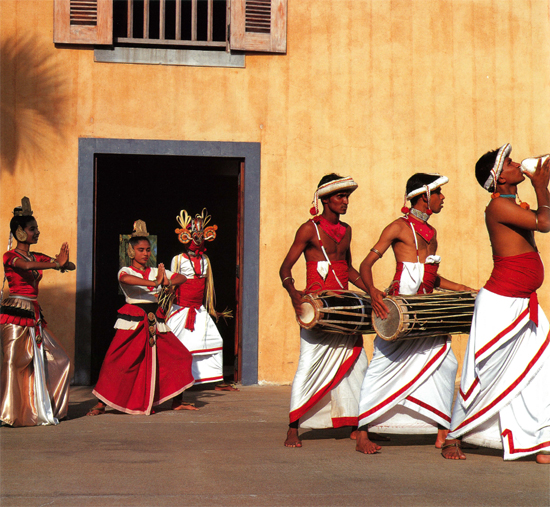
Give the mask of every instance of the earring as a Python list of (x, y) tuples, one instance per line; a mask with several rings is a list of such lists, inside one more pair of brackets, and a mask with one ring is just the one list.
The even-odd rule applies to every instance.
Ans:
[(127, 253), (129, 258), (133, 260), (135, 257), (135, 252), (133, 247), (130, 243), (128, 244)]
[(16, 239), (20, 242), (24, 242), (27, 240), (28, 236), (27, 232), (19, 225), (15, 233)]

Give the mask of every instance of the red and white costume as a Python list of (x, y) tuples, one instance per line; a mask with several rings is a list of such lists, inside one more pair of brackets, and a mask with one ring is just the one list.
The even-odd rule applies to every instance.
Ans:
[(173, 304), (167, 322), (172, 331), (191, 353), (193, 357), (192, 372), (195, 379), (195, 384), (223, 381), (223, 340), (212, 318), (203, 304), (207, 278), (211, 275), (211, 269), (206, 255), (198, 253), (194, 256), (180, 254), (172, 259), (171, 270), (176, 273), (184, 275), (188, 280), (177, 288), (175, 304)]
[[(119, 284), (126, 298), (126, 304), (119, 311), (119, 316), (115, 324), (116, 334), (108, 350), (101, 369), (98, 381), (93, 392), (96, 397), (113, 408), (131, 414), (150, 414), (154, 405), (158, 405), (178, 395), (194, 383), (191, 371), (192, 356), (164, 323), (164, 312), (158, 306), (156, 296), (160, 288), (125, 284), (119, 279), (122, 273), (149, 280), (155, 280), (158, 272), (157, 268), (147, 268), (144, 272), (130, 267), (124, 267), (118, 272)], [(155, 331), (155, 338), (151, 340), (150, 327)], [(174, 274), (166, 270), (166, 277), (171, 278)]]
[[(314, 330), (301, 329), (300, 335), (301, 341), (299, 362), (292, 386), (290, 413), (290, 424), (298, 420), (301, 428), (326, 428), (348, 426), (357, 426), (358, 405), (360, 388), (368, 362), (363, 347), (362, 336), (330, 333)], [(348, 264), (344, 260), (331, 262), (329, 266), (326, 261), (307, 263), (307, 285), (316, 291), (321, 290), (348, 288)], [(327, 273), (325, 278), (318, 272)]]
[[(368, 425), (369, 429), (382, 433), (415, 434), (426, 434), (437, 433), (437, 424), (446, 428), (450, 427), (454, 385), (458, 364), (451, 348), (451, 336), (428, 337), (390, 342), (384, 340), (377, 336), (374, 341), (374, 353), (362, 384), (359, 411), (359, 426)], [(433, 288), (437, 275), (440, 257), (435, 255), (429, 256), (423, 264), (418, 261), (418, 245), (417, 248), (417, 263), (408, 262), (398, 263), (391, 293), (402, 295), (425, 294), (433, 292)], [(407, 219), (412, 228), (416, 242), (416, 232), (411, 218)]]
[(538, 303), (535, 292), (541, 285), (544, 278), (544, 269), (538, 253), (532, 252), (510, 257), (494, 257), (495, 265), (490, 279), (477, 295), (471, 331), (463, 367), (460, 391), (454, 406), (450, 438), (463, 437), (464, 441), (484, 446), (504, 449), (504, 460), (510, 460), (550, 449), (550, 346), (549, 323)]
[[(54, 425), (67, 415), (69, 396), (69, 375), (70, 363), (69, 358), (48, 327), (37, 301), (39, 283), (42, 277), (42, 270), (23, 270), (13, 266), (16, 259), (29, 260), (14, 250), (10, 250), (3, 255), (4, 270), (10, 289), (10, 296), (3, 301), (0, 313), (0, 331), (3, 355), (0, 388), (0, 421), (12, 426)], [(52, 257), (39, 253), (30, 253), (30, 258), (37, 262), (52, 262)]]

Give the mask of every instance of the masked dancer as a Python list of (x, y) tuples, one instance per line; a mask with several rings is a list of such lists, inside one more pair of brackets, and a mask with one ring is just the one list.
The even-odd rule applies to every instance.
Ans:
[(193, 218), (183, 209), (177, 219), (181, 228), (176, 229), (179, 241), (187, 246), (186, 251), (174, 257), (171, 264), (171, 271), (184, 275), (187, 281), (176, 289), (176, 298), (167, 321), (172, 331), (193, 355), (193, 375), (195, 379), (195, 385), (208, 384), (215, 384), (215, 390), (226, 391), (239, 391), (234, 385), (223, 382), (223, 340), (212, 318), (231, 317), (231, 311), (216, 312), (213, 275), (210, 261), (206, 253), (205, 241), (213, 241), (216, 237), (217, 225), (209, 225), (211, 218), (205, 207), (201, 214), (197, 214)]

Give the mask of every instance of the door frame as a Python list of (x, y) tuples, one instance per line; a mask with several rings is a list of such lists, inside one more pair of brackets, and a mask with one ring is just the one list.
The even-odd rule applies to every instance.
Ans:
[(90, 385), (91, 380), (92, 300), (94, 248), (95, 182), (95, 155), (100, 154), (184, 156), (238, 158), (244, 162), (244, 172), (241, 176), (244, 187), (242, 208), (243, 214), (241, 265), (242, 276), (239, 281), (242, 294), (240, 305), (240, 349), (241, 381), (243, 385), (258, 384), (258, 329), (260, 186), (261, 143), (251, 142), (222, 142), (83, 138), (79, 138), (78, 153), (78, 172), (77, 271), (75, 333), (75, 373), (73, 382), (77, 385)]

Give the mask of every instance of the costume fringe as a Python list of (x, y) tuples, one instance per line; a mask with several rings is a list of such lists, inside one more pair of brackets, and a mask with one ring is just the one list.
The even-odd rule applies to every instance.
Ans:
[(210, 261), (207, 255), (203, 254), (203, 255), (206, 260), (208, 269), (207, 270), (206, 290), (205, 295), (205, 305), (207, 310), (210, 315), (217, 319), (217, 314), (215, 308), (216, 299), (215, 294), (212, 269)]

